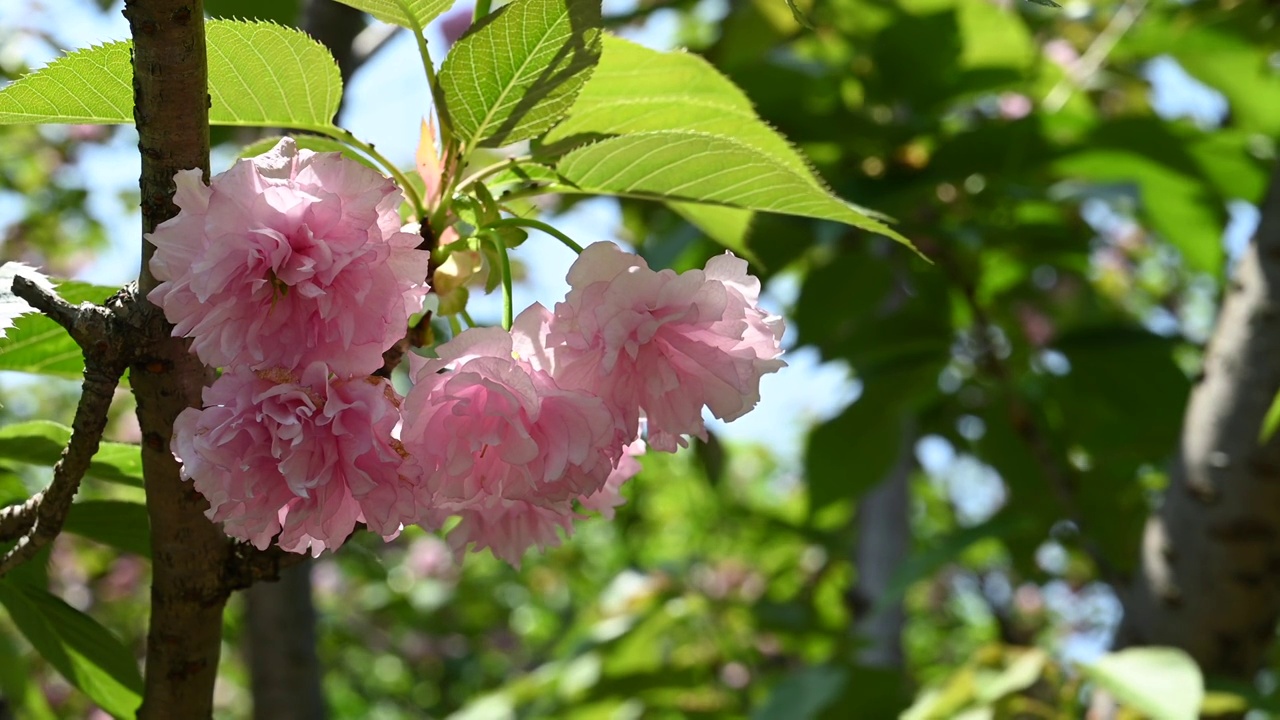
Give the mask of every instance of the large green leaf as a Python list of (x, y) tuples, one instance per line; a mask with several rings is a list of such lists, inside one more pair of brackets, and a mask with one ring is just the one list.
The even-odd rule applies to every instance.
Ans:
[(442, 13), (454, 4), (454, 0), (336, 0), (343, 4), (366, 12), (378, 19), (388, 23), (411, 29), (421, 30)]
[(55, 668), (74, 686), (82, 691), (104, 710), (118, 718), (132, 718), (141, 703), (142, 680), (134, 656), (113, 634), (91, 618), (45, 590), (0, 578), (0, 602), (7, 610), (14, 624), (41, 656)]
[[(63, 328), (42, 314), (34, 313), (18, 318), (0, 341), (0, 369), (77, 379), (83, 376), (83, 359), (80, 349)], [(101, 303), (116, 292), (117, 288), (98, 286), (72, 281), (64, 281), (57, 284), (56, 291), (65, 300), (74, 304), (86, 301)]]
[(910, 242), (863, 209), (839, 199), (765, 153), (730, 138), (687, 131), (657, 131), (618, 136), (577, 149), (565, 155), (557, 165), (557, 171), (582, 192), (642, 198), (703, 202), (752, 210), (774, 212), (836, 221), (888, 236), (911, 247)]
[(146, 557), (150, 556), (149, 518), (145, 505), (135, 502), (112, 500), (89, 500), (74, 503), (65, 521), (64, 530), (115, 548), (122, 551)]
[[(57, 462), (71, 435), (71, 429), (61, 424), (43, 420), (34, 420), (0, 427), (0, 458), (30, 464), (51, 467)], [(106, 481), (139, 487), (143, 484), (141, 459), (139, 446), (126, 443), (103, 441), (91, 462), (87, 475)]]
[(671, 201), (666, 204), (675, 212), (714, 241), (759, 266), (759, 260), (747, 245), (747, 238), (754, 215), (751, 211), (725, 206), (687, 202)]
[(1109, 654), (1082, 668), (1085, 675), (1113, 694), (1121, 704), (1139, 711), (1153, 720), (1193, 720), (1199, 716), (1200, 707), (1204, 697), (1204, 682), (1198, 667), (1192, 658), (1180, 649), (1157, 647), (1145, 647), (1128, 649)]
[[(206, 23), (211, 125), (291, 127), (316, 130), (331, 129), (342, 92), (341, 76), (330, 52), (303, 31), (270, 23), (213, 19)], [(72, 53), (0, 90), (0, 124), (29, 123), (133, 123), (131, 44), (124, 40)]]
[(600, 2), (591, 0), (517, 0), (479, 23), (455, 45), (444, 63), (439, 77), (444, 111), (452, 121), (456, 134), (468, 146), (498, 146), (535, 137), (562, 119), (600, 58)]
[(342, 94), (342, 81), (336, 62), (326, 48), (303, 31), (270, 23), (220, 20), (210, 20), (206, 26), (209, 62), (210, 124), (239, 126), (273, 126), (311, 129), (332, 127)]
[(651, 131), (684, 130), (728, 137), (762, 152), (803, 177), (813, 179), (808, 163), (784, 138), (758, 117), (751, 102), (741, 90), (703, 58), (686, 52), (659, 52), (613, 36), (605, 36), (600, 62), (564, 121), (547, 134), (548, 145), (568, 141)]
[(46, 67), (23, 76), (0, 90), (0, 124), (51, 123), (100, 124), (133, 123), (132, 72), (130, 42), (120, 41), (79, 50), (56, 60)]

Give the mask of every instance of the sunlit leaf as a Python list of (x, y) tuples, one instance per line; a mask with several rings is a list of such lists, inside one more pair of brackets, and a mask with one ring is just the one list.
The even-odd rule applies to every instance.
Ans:
[(600, 4), (591, 0), (517, 0), (484, 19), (454, 46), (443, 65), (439, 78), (443, 96), (442, 112), (451, 119), (455, 133), (468, 146), (499, 146), (534, 137), (550, 128), (563, 117), (600, 58)]
[(379, 20), (402, 27), (424, 29), (429, 23), (454, 4), (454, 0), (336, 0), (343, 4), (366, 12)]
[(1277, 393), (1270, 406), (1265, 416), (1260, 430), (1259, 439), (1260, 444), (1267, 442), (1274, 434), (1278, 426), (1280, 426), (1280, 393)]
[(860, 208), (833, 196), (765, 153), (728, 138), (686, 131), (660, 131), (618, 136), (571, 151), (560, 160), (556, 169), (577, 188), (592, 193), (654, 199), (702, 202), (837, 221), (890, 237), (911, 247), (908, 240)]
[(212, 20), (206, 23), (211, 124), (239, 126), (270, 126), (314, 129), (332, 126), (342, 94), (342, 81), (336, 62), (325, 47), (301, 30), (263, 22)]
[(547, 134), (546, 144), (557, 145), (607, 136), (653, 131), (682, 130), (726, 137), (763, 152), (803, 177), (819, 184), (807, 161), (783, 136), (758, 117), (750, 99), (736, 85), (702, 57), (686, 52), (661, 52), (606, 34), (600, 62), (564, 121)]
[[(331, 127), (343, 89), (337, 65), (326, 48), (301, 30), (265, 22), (216, 20), (206, 22), (211, 124), (241, 126), (278, 126), (315, 129)], [(0, 124), (25, 123), (133, 123), (131, 45), (125, 40), (72, 53), (0, 90)]]
[(1128, 649), (1106, 655), (1082, 667), (1083, 673), (1101, 687), (1109, 691), (1123, 705), (1143, 713), (1154, 720), (1193, 720), (1198, 717), (1204, 694), (1204, 682), (1199, 669), (1194, 660), (1183, 650), (1163, 647), (1142, 647)]
[(0, 90), (0, 124), (47, 123), (108, 124), (133, 122), (133, 98), (130, 42), (122, 41), (82, 49), (55, 60), (50, 65), (27, 74)]
[(759, 266), (759, 260), (747, 245), (747, 238), (754, 215), (751, 211), (717, 205), (672, 201), (667, 203), (670, 208), (717, 243)]

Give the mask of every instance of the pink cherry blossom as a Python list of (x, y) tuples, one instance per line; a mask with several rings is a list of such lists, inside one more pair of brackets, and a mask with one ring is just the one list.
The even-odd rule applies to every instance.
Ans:
[(654, 272), (642, 259), (609, 243), (595, 243), (586, 249), (568, 272), (569, 294), (551, 313), (537, 305), (520, 317), (526, 326), (542, 323), (542, 328), (525, 332), (536, 339), (524, 347), (534, 365), (549, 370), (560, 386), (584, 390), (603, 397), (620, 419), (624, 443), (637, 435), (641, 414), (647, 419), (650, 447), (670, 452), (688, 443), (681, 435), (707, 436), (701, 415), (704, 406), (722, 420), (734, 420), (758, 404), (760, 377), (786, 366), (780, 359), (783, 319), (758, 307), (760, 281), (747, 273), (747, 263), (727, 252), (710, 260), (704, 270)]
[(579, 505), (585, 510), (598, 512), (604, 517), (612, 521), (615, 515), (615, 509), (626, 502), (621, 493), (621, 487), (641, 471), (643, 467), (636, 457), (645, 454), (645, 441), (637, 439), (626, 447), (617, 465), (599, 491), (593, 494), (579, 498)]
[(449, 532), (447, 539), (455, 554), (461, 555), (469, 546), (478, 551), (488, 548), (497, 557), (518, 568), (525, 553), (535, 545), (541, 552), (561, 544), (560, 530), (567, 535), (572, 532), (572, 524), (576, 516), (567, 502), (550, 507), (521, 500), (509, 500), (491, 496), (482, 502), (457, 510), (461, 522)]
[(613, 418), (602, 401), (586, 393), (561, 389), (550, 375), (513, 356), (513, 335), (498, 328), (470, 329), (436, 349), (440, 358), (416, 362), (416, 383), (404, 402), (401, 439), (430, 494), (432, 507), (442, 512), (488, 503), (493, 499), (518, 500), (550, 508), (601, 490), (622, 450), (612, 439)]
[(279, 532), (278, 544), (287, 551), (318, 555), (326, 548), (339, 548), (360, 521), (387, 540), (397, 536), (402, 525), (418, 521), (415, 489), (398, 471), (403, 460), (391, 435), (399, 417), (394, 393), (386, 379), (333, 379), (322, 362), (308, 366), (300, 378), (280, 370), (254, 372), (242, 367), (226, 372), (203, 392), (204, 409), (186, 409), (175, 421), (172, 448), (183, 464), (182, 473), (210, 501), (209, 518), (222, 523), (226, 533), (265, 549)]
[(146, 237), (157, 248), (149, 266), (161, 283), (148, 296), (175, 326), (174, 335), (194, 338), (193, 349), (207, 365), (300, 369), (315, 361), (326, 361), (333, 372), (341, 376), (366, 375), (382, 366), (382, 353), (404, 334), (409, 315), (420, 310), (430, 254), (415, 249), (422, 239), (402, 230), (398, 212), (402, 197), (394, 184), (373, 170), (338, 153), (317, 153), (298, 149), (292, 139), (284, 138), (267, 154), (239, 162), (205, 186), (197, 169), (176, 174), (178, 214)]
[[(488, 548), (497, 557), (518, 568), (525, 553), (535, 546), (542, 551), (560, 545), (562, 532), (566, 537), (572, 534), (574, 521), (585, 518), (573, 510), (571, 501), (544, 502), (539, 503), (488, 496), (469, 504), (444, 503), (435, 509), (443, 515), (457, 514), (460, 522), (450, 532), (447, 539), (455, 554), (460, 556), (470, 547), (477, 551)], [(598, 512), (608, 519), (613, 519), (616, 507), (626, 503), (620, 493), (621, 486), (642, 470), (637, 457), (645, 452), (645, 442), (638, 440), (625, 448), (616, 466), (609, 474), (604, 484), (593, 493), (576, 498), (582, 510)]]

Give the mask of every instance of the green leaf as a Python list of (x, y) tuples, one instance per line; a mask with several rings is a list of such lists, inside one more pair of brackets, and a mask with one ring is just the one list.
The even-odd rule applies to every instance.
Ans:
[[(0, 458), (36, 465), (51, 467), (56, 464), (70, 437), (71, 428), (46, 420), (34, 420), (0, 427)], [(125, 443), (103, 441), (91, 462), (87, 475), (105, 481), (138, 487), (142, 487), (142, 466), (139, 446)]]
[(433, 20), (454, 4), (454, 0), (336, 0), (343, 4), (363, 11), (384, 22), (419, 31), (425, 28)]
[(238, 126), (278, 126), (305, 129), (331, 128), (342, 96), (342, 81), (336, 62), (326, 48), (301, 30), (263, 22), (211, 20), (206, 23), (211, 124)]
[[(342, 91), (342, 81), (335, 61), (326, 48), (302, 31), (270, 23), (214, 19), (206, 23), (211, 124), (238, 126), (279, 126), (310, 129), (332, 128)], [(0, 90), (0, 124), (29, 123), (133, 123), (131, 44), (125, 40), (72, 53)]]
[(1270, 406), (1264, 418), (1259, 435), (1259, 444), (1264, 444), (1273, 436), (1278, 426), (1280, 426), (1280, 393), (1277, 393)]
[(450, 118), (457, 136), (470, 148), (477, 146), (499, 146), (535, 137), (562, 119), (600, 58), (600, 2), (591, 0), (517, 0), (484, 19), (456, 44), (443, 64), (439, 78), (443, 96), (442, 111)]
[(1199, 716), (1199, 710), (1204, 697), (1204, 682), (1199, 669), (1194, 660), (1181, 649), (1158, 647), (1130, 648), (1106, 655), (1094, 662), (1082, 667), (1083, 672), (1099, 686), (1111, 692), (1122, 705), (1137, 710), (1155, 720), (1193, 720)]
[(145, 505), (135, 502), (112, 500), (90, 500), (73, 503), (65, 522), (64, 530), (115, 548), (122, 551), (146, 557), (150, 557), (149, 518)]
[(770, 156), (730, 138), (685, 131), (655, 131), (615, 137), (571, 151), (560, 160), (556, 169), (581, 192), (653, 199), (691, 201), (837, 221), (889, 237), (915, 249), (907, 239), (872, 217), (870, 212), (835, 197)]
[(728, 137), (762, 152), (798, 174), (820, 185), (806, 160), (780, 134), (759, 118), (749, 98), (736, 85), (700, 56), (684, 52), (659, 52), (613, 36), (605, 35), (600, 62), (564, 121), (547, 134), (547, 145), (576, 144), (603, 136), (659, 131), (688, 131)]
[(0, 124), (55, 123), (95, 124), (132, 123), (133, 94), (130, 42), (120, 41), (79, 50), (58, 59), (45, 67), (27, 74), (0, 90)]
[[(0, 370), (8, 370), (75, 379), (82, 378), (84, 368), (81, 350), (63, 328), (41, 314), (35, 313), (18, 318), (0, 341)], [(66, 301), (75, 304), (86, 301), (100, 304), (119, 289), (71, 281), (57, 283), (56, 292)]]
[(849, 676), (848, 669), (826, 665), (801, 668), (783, 680), (773, 689), (764, 705), (756, 710), (751, 716), (752, 720), (810, 720), (817, 717), (822, 710), (839, 697)]
[(747, 245), (747, 238), (754, 215), (752, 212), (731, 207), (687, 202), (671, 201), (666, 204), (675, 212), (714, 241), (758, 266), (762, 266), (756, 255)]
[(1009, 695), (1020, 692), (1030, 687), (1039, 679), (1049, 660), (1048, 656), (1042, 649), (1032, 647), (1017, 653), (1014, 659), (1001, 671), (993, 675), (979, 675), (975, 680), (977, 700), (982, 703), (992, 703)]
[(134, 656), (113, 634), (87, 615), (70, 606), (55, 596), (38, 588), (0, 578), (0, 602), (7, 610), (14, 624), (41, 656), (55, 668), (74, 686), (82, 691), (104, 710), (118, 718), (132, 717), (141, 703), (142, 680)]

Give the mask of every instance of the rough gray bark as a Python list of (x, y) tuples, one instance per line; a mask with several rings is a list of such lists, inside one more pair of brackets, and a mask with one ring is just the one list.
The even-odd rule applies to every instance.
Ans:
[(911, 546), (909, 479), (915, 466), (914, 447), (914, 433), (908, 433), (898, 461), (882, 481), (863, 496), (858, 504), (855, 520), (856, 542), (854, 560), (857, 571), (857, 583), (854, 589), (855, 606), (869, 611), (857, 619), (854, 632), (868, 643), (858, 653), (858, 661), (871, 667), (902, 668), (903, 662), (902, 631), (907, 617), (901, 601), (894, 602), (878, 612), (874, 611), (889, 588), (895, 573), (907, 559)]
[(1251, 678), (1264, 660), (1280, 618), (1280, 433), (1263, 444), (1258, 439), (1264, 418), (1280, 387), (1280, 164), (1274, 171), (1257, 233), (1241, 259), (1226, 293), (1215, 331), (1206, 352), (1203, 375), (1192, 391), (1184, 422), (1179, 455), (1171, 469), (1170, 486), (1158, 511), (1148, 521), (1143, 538), (1140, 572), (1122, 593), (1126, 613), (1116, 642), (1120, 645), (1169, 645), (1186, 649), (1208, 674)]

